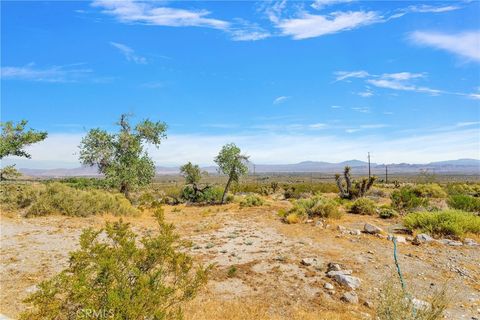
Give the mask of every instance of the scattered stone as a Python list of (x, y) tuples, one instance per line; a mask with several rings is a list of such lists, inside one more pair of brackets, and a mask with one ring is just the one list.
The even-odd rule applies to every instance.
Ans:
[(334, 290), (334, 286), (332, 284), (327, 282), (327, 283), (324, 284), (324, 288), (328, 290)]
[(395, 238), (397, 243), (407, 243), (406, 238), (402, 236), (389, 234), (387, 237), (387, 238), (389, 241), (393, 241), (394, 237)]
[(348, 287), (352, 289), (355, 289), (359, 287), (361, 283), (361, 281), (359, 278), (348, 275), (342, 274), (338, 274), (334, 276), (334, 279), (339, 283)]
[(372, 234), (379, 234), (383, 232), (383, 230), (377, 226), (373, 225), (374, 224), (365, 223), (364, 227), (364, 231), (367, 233)]
[(364, 306), (370, 309), (373, 309), (374, 307), (374, 305), (371, 301), (367, 300), (363, 303)]
[(337, 228), (338, 231), (343, 232), (347, 230), (346, 228), (340, 225), (338, 225)]
[(331, 271), (327, 272), (327, 276), (330, 277), (335, 277), (337, 275), (350, 275), (352, 274), (352, 270), (341, 270), (337, 271)]
[(328, 271), (338, 271), (342, 270), (341, 266), (339, 264), (335, 263), (328, 263), (327, 268), (328, 266)]
[(341, 300), (349, 303), (356, 304), (359, 302), (358, 295), (353, 291), (349, 291), (351, 292), (347, 292), (342, 295)]
[(470, 238), (465, 238), (464, 240), (464, 244), (468, 246), (479, 246), (479, 244), (474, 240)]
[(430, 307), (430, 303), (427, 302), (419, 299), (413, 298), (412, 301), (412, 303), (415, 309), (420, 310), (425, 310), (429, 308)]
[(353, 235), (361, 235), (361, 231), (357, 229), (353, 229), (355, 230), (350, 230), (350, 234)]
[(438, 240), (438, 242), (444, 244), (444, 245), (457, 246), (462, 246), (463, 244), (462, 242), (448, 239), (440, 239), (442, 240)]
[(426, 234), (422, 233), (423, 234), (419, 234), (414, 238), (413, 243), (417, 245), (419, 245), (423, 243), (430, 242), (434, 240), (433, 238)]
[(316, 222), (315, 226), (321, 228), (322, 228), (324, 227), (324, 223), (323, 222), (319, 220), (319, 221)]
[(307, 266), (313, 266), (315, 269), (320, 270), (322, 269), (323, 265), (317, 258), (304, 258), (301, 260), (301, 264)]
[(307, 219), (305, 223), (308, 224), (312, 223), (315, 221), (312, 219)]

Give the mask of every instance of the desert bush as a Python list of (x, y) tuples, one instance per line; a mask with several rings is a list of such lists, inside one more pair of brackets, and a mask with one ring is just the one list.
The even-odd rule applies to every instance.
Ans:
[(0, 210), (10, 211), (24, 209), (28, 207), (37, 200), (39, 194), (45, 187), (39, 184), (18, 184), (2, 183), (0, 186)]
[(379, 300), (376, 309), (376, 319), (381, 320), (433, 320), (444, 319), (444, 313), (448, 305), (448, 298), (445, 290), (438, 290), (434, 292), (430, 299), (429, 299), (423, 303), (418, 300), (415, 300), (398, 285), (389, 282), (382, 287)]
[(311, 217), (318, 216), (316, 217), (333, 218), (340, 218), (342, 214), (339, 209), (338, 204), (333, 200), (325, 198), (321, 196), (316, 196), (311, 198), (305, 199), (300, 199), (294, 202), (294, 207), (288, 212), (291, 214), (295, 214), (299, 216)]
[(398, 212), (392, 208), (384, 207), (385, 208), (381, 208), (379, 212), (379, 217), (383, 219), (387, 219), (394, 218), (398, 216)]
[(416, 195), (417, 196), (423, 198), (445, 198), (447, 195), (445, 191), (443, 190), (441, 186), (435, 183), (430, 183), (426, 184), (422, 184), (416, 185), (413, 187), (413, 191)]
[(96, 214), (109, 213), (117, 215), (128, 215), (138, 213), (138, 210), (132, 206), (130, 202), (122, 194), (113, 194), (105, 191), (95, 190), (78, 190), (61, 183), (55, 182), (47, 185), (45, 189), (39, 193), (37, 198), (29, 208), (27, 212), (27, 216), (40, 216), (52, 214), (58, 214), (70, 216), (87, 216)]
[(296, 199), (304, 198), (314, 195), (312, 194), (325, 193), (332, 193), (337, 192), (336, 185), (333, 183), (291, 183), (283, 185), (285, 199), (291, 199), (289, 198)]
[(291, 224), (299, 223), (302, 219), (302, 218), (299, 214), (295, 213), (291, 213), (287, 214), (284, 220), (286, 223)]
[(467, 195), (464, 195), (460, 194), (458, 195), (453, 195), (449, 198), (447, 202), (450, 207), (452, 208), (470, 212), (480, 212), (480, 198)]
[(403, 220), (403, 224), (410, 230), (420, 230), (421, 232), (425, 232), (435, 236), (449, 236), (457, 238), (461, 238), (467, 233), (480, 234), (480, 216), (477, 216), (472, 213), (456, 210), (443, 210), (445, 211), (429, 212), (417, 212), (408, 214)]
[(469, 195), (475, 197), (480, 197), (480, 184), (476, 183), (476, 184), (454, 183), (448, 183), (445, 188), (448, 194), (451, 195)]
[(412, 210), (418, 208), (427, 206), (429, 202), (427, 198), (423, 198), (419, 197), (412, 187), (406, 186), (393, 191), (390, 197), (392, 202), (392, 207), (398, 210), (403, 212)]
[(29, 296), (25, 301), (34, 307), (22, 314), (21, 319), (69, 319), (92, 318), (92, 313), (111, 319), (181, 319), (184, 303), (194, 298), (199, 289), (206, 283), (209, 267), (195, 267), (192, 258), (183, 252), (184, 248), (172, 225), (164, 223), (160, 208), (156, 213), (159, 228), (157, 234), (144, 237), (139, 241), (128, 224), (123, 222), (107, 223), (104, 230), (85, 229), (80, 238), (80, 248), (70, 254), (69, 266), (54, 277), (41, 283), (38, 291)]
[(255, 195), (251, 194), (253, 195), (248, 195), (243, 199), (242, 199), (240, 203), (240, 207), (247, 207), (262, 206), (264, 203), (263, 199), (256, 195)]
[(65, 178), (60, 181), (61, 182), (71, 187), (73, 187), (79, 189), (109, 189), (114, 187), (112, 183), (109, 181), (105, 179), (94, 178), (78, 177), (68, 177), (70, 178)]
[(375, 202), (367, 198), (359, 198), (353, 202), (350, 208), (350, 212), (354, 214), (369, 215), (373, 215), (376, 213), (376, 209)]

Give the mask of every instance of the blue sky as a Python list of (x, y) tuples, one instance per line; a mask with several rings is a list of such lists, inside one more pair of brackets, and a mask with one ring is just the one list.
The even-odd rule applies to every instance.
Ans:
[(29, 119), (31, 127), (50, 132), (47, 140), (31, 148), (32, 160), (9, 159), (22, 167), (77, 167), (77, 146), (82, 136), (91, 128), (99, 127), (115, 131), (115, 122), (121, 112), (134, 113), (136, 119), (148, 118), (166, 121), (169, 126), (167, 141), (157, 150), (149, 149), (158, 165), (177, 165), (189, 160), (210, 165), (221, 144), (234, 141), (257, 163), (291, 163), (306, 160), (330, 161), (335, 162), (355, 158), (363, 160), (369, 150), (377, 163), (408, 162), (418, 163), (467, 157), (480, 158), (480, 3), (476, 1), (438, 2), (320, 0), (312, 2), (197, 1), (187, 2), (92, 1), (50, 2), (2, 1), (1, 24), (1, 121)]

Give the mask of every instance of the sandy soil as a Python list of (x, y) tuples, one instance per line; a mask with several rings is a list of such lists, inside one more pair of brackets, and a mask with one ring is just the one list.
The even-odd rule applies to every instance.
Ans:
[[(367, 234), (354, 235), (343, 233), (338, 228), (338, 224), (350, 230), (362, 230), (365, 222), (374, 223), (390, 233), (394, 229), (395, 221), (362, 216), (346, 215), (340, 220), (326, 221), (322, 227), (315, 223), (291, 225), (283, 224), (275, 213), (280, 208), (287, 208), (290, 204), (285, 201), (271, 201), (268, 205), (256, 208), (239, 209), (238, 204), (206, 207), (166, 207), (166, 219), (174, 223), (183, 238), (192, 241), (191, 253), (201, 262), (216, 264), (208, 286), (186, 310), (186, 319), (294, 319), (373, 319), (374, 309), (369, 305), (376, 302), (379, 290), (387, 280), (397, 281), (393, 260), (393, 243), (386, 239)], [(0, 275), (0, 313), (14, 318), (27, 307), (21, 301), (35, 289), (35, 284), (64, 268), (68, 260), (68, 252), (75, 249), (82, 229), (88, 226), (100, 227), (107, 221), (119, 219), (109, 215), (85, 218), (54, 216), (27, 219), (11, 215), (1, 215)], [(435, 243), (418, 246), (408, 243), (399, 245), (399, 260), (409, 288), (420, 298), (447, 284), (451, 302), (447, 315), (447, 319), (465, 319), (480, 318), (480, 247), (455, 247)], [(331, 262), (337, 263), (361, 279), (361, 285), (356, 291), (360, 299), (359, 304), (349, 304), (341, 301), (340, 296), (348, 290), (326, 276), (326, 265)], [(156, 228), (154, 219), (148, 212), (141, 216), (125, 218), (140, 234)], [(317, 266), (305, 266), (300, 261), (305, 258), (317, 258)], [(334, 290), (328, 290), (323, 287), (327, 282), (334, 285)], [(227, 275), (233, 265), (236, 270), (232, 276)]]

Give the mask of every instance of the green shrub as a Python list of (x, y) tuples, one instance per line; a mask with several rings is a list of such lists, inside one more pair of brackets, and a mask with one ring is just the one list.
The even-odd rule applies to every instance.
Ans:
[(381, 208), (379, 213), (379, 217), (383, 219), (387, 219), (394, 218), (398, 216), (398, 212), (391, 208)]
[(47, 185), (45, 190), (40, 192), (35, 202), (30, 207), (27, 212), (27, 216), (40, 216), (52, 214), (58, 214), (70, 216), (87, 216), (96, 214), (109, 213), (117, 215), (126, 215), (138, 213), (138, 210), (132, 206), (130, 202), (121, 194), (113, 194), (105, 191), (97, 190), (78, 190), (61, 183), (55, 182)]
[(240, 203), (240, 207), (247, 207), (262, 206), (264, 203), (263, 199), (256, 195), (249, 195), (242, 199)]
[(320, 196), (316, 196), (311, 198), (305, 199), (300, 199), (295, 202), (293, 208), (288, 213), (294, 213), (300, 216), (314, 217), (315, 216), (327, 218), (340, 218), (342, 214), (337, 203), (333, 200)]
[(429, 202), (427, 198), (423, 198), (419, 197), (412, 187), (406, 186), (393, 191), (390, 197), (392, 202), (392, 207), (398, 210), (403, 212), (427, 206)]
[(367, 198), (359, 198), (353, 202), (350, 208), (350, 212), (354, 214), (369, 215), (373, 215), (376, 213), (376, 209), (375, 202)]
[(445, 189), (449, 195), (469, 195), (475, 197), (480, 197), (480, 184), (476, 183), (476, 184), (454, 183), (448, 183)]
[(475, 197), (467, 195), (457, 194), (459, 195), (453, 195), (449, 198), (447, 202), (450, 207), (456, 209), (472, 212), (480, 212), (480, 198)]
[(159, 209), (156, 214), (159, 226), (158, 234), (144, 237), (139, 241), (128, 224), (123, 222), (107, 223), (104, 230), (85, 229), (80, 238), (80, 248), (70, 254), (69, 266), (54, 277), (41, 283), (38, 291), (29, 296), (25, 301), (34, 307), (22, 314), (21, 319), (72, 319), (93, 318), (92, 313), (111, 319), (182, 319), (182, 310), (184, 303), (194, 298), (199, 289), (206, 283), (209, 267), (194, 268), (193, 259), (184, 252), (184, 246), (174, 232), (173, 226), (163, 222), (162, 215)]
[(28, 207), (37, 200), (39, 193), (45, 188), (44, 185), (30, 184), (18, 184), (2, 183), (0, 186), (0, 209), (3, 211), (11, 211), (15, 210), (24, 209)]
[[(448, 305), (449, 300), (445, 289), (435, 290), (428, 300), (427, 298), (425, 307), (419, 308), (414, 302), (411, 294), (407, 293), (401, 286), (396, 283), (388, 281), (381, 289), (376, 309), (375, 319), (382, 320), (439, 320), (445, 318), (444, 313)], [(398, 277), (394, 274), (391, 278), (394, 279)], [(418, 290), (413, 292), (418, 292)]]
[(477, 216), (472, 213), (456, 210), (443, 210), (445, 211), (429, 212), (417, 212), (408, 214), (404, 219), (403, 222), (406, 227), (411, 230), (419, 230), (431, 234), (431, 235), (442, 236), (463, 237), (465, 233), (471, 233), (480, 234), (480, 216)]
[(79, 189), (109, 189), (114, 187), (111, 182), (105, 179), (94, 178), (80, 177), (68, 177), (70, 178), (65, 178), (60, 181), (61, 182), (71, 187), (73, 187)]
[(414, 192), (416, 196), (423, 198), (444, 198), (448, 195), (446, 193), (442, 188), (442, 187), (435, 183), (431, 183), (427, 184), (423, 184), (415, 185), (413, 188), (413, 192)]

